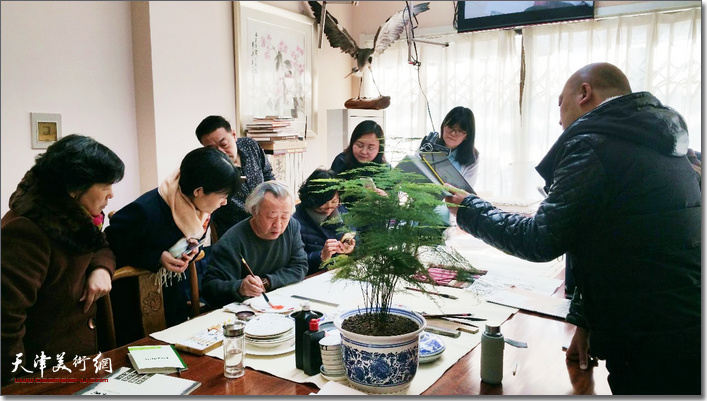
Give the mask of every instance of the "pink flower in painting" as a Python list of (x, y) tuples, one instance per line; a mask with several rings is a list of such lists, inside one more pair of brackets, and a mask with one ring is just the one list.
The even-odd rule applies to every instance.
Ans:
[(298, 64), (296, 67), (296, 69), (298, 73), (298, 75), (302, 75), (304, 72), (304, 66), (302, 64)]
[(271, 56), (270, 58), (270, 51), (269, 49), (265, 51), (264, 55), (264, 59), (266, 60), (270, 60)]
[(279, 45), (278, 46), (278, 51), (282, 52), (283, 53), (287, 53), (287, 45), (283, 42), (285, 41), (280, 41)]
[(265, 38), (266, 37), (261, 37), (261, 47), (266, 47), (266, 43), (267, 45)]
[(299, 46), (296, 47), (296, 52), (300, 55), (304, 55), (304, 50)]

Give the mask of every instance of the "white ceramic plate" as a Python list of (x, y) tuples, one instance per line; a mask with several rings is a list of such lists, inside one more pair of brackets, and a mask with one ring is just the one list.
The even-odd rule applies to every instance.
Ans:
[(271, 303), (276, 306), (284, 306), (280, 309), (275, 309), (269, 306), (262, 295), (249, 300), (250, 307), (256, 311), (266, 313), (277, 313), (288, 314), (300, 309), (299, 300), (293, 298), (276, 295), (267, 295)]
[(294, 338), (287, 342), (276, 347), (261, 347), (246, 343), (246, 354), (249, 355), (264, 356), (268, 356), (286, 354), (294, 351), (295, 349)]
[(247, 337), (259, 339), (272, 339), (285, 334), (294, 328), (294, 321), (284, 316), (278, 315), (259, 315), (247, 322), (244, 331)]
[(254, 345), (260, 347), (266, 348), (275, 347), (285, 343), (295, 338), (294, 331), (290, 331), (282, 336), (277, 337), (272, 339), (262, 340), (264, 339), (251, 339), (246, 337), (245, 341), (248, 344)]
[(443, 340), (439, 335), (423, 331), (420, 335), (419, 346), (419, 363), (426, 363), (431, 362), (439, 358), (446, 348)]

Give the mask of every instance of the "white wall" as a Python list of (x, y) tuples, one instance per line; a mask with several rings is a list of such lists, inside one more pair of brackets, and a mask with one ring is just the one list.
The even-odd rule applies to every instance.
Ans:
[(178, 168), (183, 156), (200, 145), (195, 135), (195, 129), (204, 117), (213, 114), (221, 115), (235, 125), (235, 87), (232, 3), (227, 1), (163, 1), (151, 1), (149, 5), (152, 58), (155, 134), (157, 154), (151, 156), (157, 158), (158, 182), (153, 183), (152, 188)]
[(30, 112), (58, 113), (62, 114), (62, 130), (64, 135), (78, 133), (90, 136), (114, 150), (127, 166), (125, 178), (114, 187), (115, 197), (105, 210), (114, 210), (135, 198), (139, 193), (139, 174), (137, 170), (137, 152), (130, 14), (129, 2), (119, 1), (56, 2), (52, 1), (33, 2), (1, 1), (0, 6), (1, 51), (0, 62), (2, 103), (0, 125), (1, 213), (9, 211), (8, 200), (23, 175), (34, 163), (34, 158), (44, 151), (31, 149)]
[[(2, 39), (2, 75), (1, 178), (2, 214), (7, 213), (9, 196), (41, 150), (31, 150), (29, 112), (62, 113), (64, 134), (80, 133), (92, 136), (115, 151), (127, 165), (125, 179), (114, 187), (116, 195), (105, 210), (117, 210), (146, 191), (155, 187), (177, 167), (185, 154), (199, 145), (193, 132), (201, 119), (210, 114), (224, 115), (235, 127), (236, 108), (232, 3), (227, 1), (78, 2), (58, 1), (28, 2), (2, 1), (1, 17)], [(351, 97), (351, 78), (343, 79), (352, 66), (352, 57), (328, 46), (326, 39), (323, 48), (316, 50), (318, 127), (317, 137), (309, 138), (305, 166), (305, 176), (319, 166), (329, 167), (331, 163), (327, 158), (326, 109), (342, 108), (345, 100)], [(352, 26), (353, 7), (333, 4), (330, 8), (343, 25)], [(273, 2), (266, 3), (294, 12), (311, 15), (305, 3), (297, 1)]]

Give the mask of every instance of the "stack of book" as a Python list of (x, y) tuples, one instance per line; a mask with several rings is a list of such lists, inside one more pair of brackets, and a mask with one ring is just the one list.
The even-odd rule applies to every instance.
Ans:
[(277, 155), (291, 153), (301, 153), (306, 151), (307, 144), (305, 140), (290, 139), (288, 140), (282, 140), (259, 142), (259, 144), (267, 154)]
[(128, 347), (128, 357), (134, 368), (139, 374), (156, 373), (178, 373), (187, 369), (187, 366), (172, 345), (151, 345), (149, 346), (134, 346)]
[(298, 139), (298, 132), (291, 126), (293, 118), (286, 117), (269, 116), (262, 118), (254, 118), (253, 122), (246, 124), (247, 136), (248, 137), (260, 142)]

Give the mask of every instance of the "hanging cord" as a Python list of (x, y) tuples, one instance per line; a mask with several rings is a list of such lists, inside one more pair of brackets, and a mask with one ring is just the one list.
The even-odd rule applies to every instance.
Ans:
[(406, 6), (405, 10), (407, 11), (409, 20), (411, 23), (409, 31), (409, 34), (407, 29), (406, 31), (406, 36), (410, 45), (411, 43), (414, 50), (414, 57), (409, 53), (409, 63), (417, 70), (418, 82), (419, 87), (422, 94), (425, 100), (426, 106), (432, 127), (432, 132), (435, 132), (435, 130), (428, 99), (421, 82), (420, 69), (421, 65), (416, 44), (414, 40), (414, 28), (412, 25), (412, 21), (414, 17), (415, 23), (415, 27), (417, 27), (418, 23), (416, 16), (413, 16), (409, 2), (406, 2)]
[(434, 125), (429, 104), (429, 101), (424, 90), (421, 82), (420, 71), (420, 66), (416, 66), (418, 78), (418, 84), (420, 88), (420, 92), (421, 92), (425, 100), (427, 110), (432, 128), (431, 132), (435, 132), (435, 125)]

